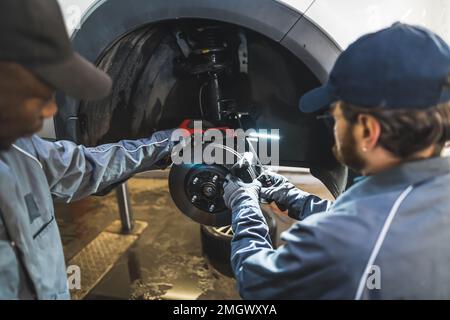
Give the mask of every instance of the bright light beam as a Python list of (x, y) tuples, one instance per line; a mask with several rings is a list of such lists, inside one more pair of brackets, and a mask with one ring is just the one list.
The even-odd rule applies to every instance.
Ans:
[(250, 134), (249, 132), (249, 137), (256, 138), (265, 139), (276, 140), (280, 140), (280, 136), (278, 135), (271, 134), (267, 134), (255, 132), (251, 132)]

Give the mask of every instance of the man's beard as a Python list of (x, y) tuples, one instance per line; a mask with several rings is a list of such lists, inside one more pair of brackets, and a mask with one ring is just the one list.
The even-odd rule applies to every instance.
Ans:
[(365, 166), (365, 161), (357, 152), (356, 146), (356, 142), (353, 136), (350, 128), (344, 133), (342, 141), (340, 141), (340, 149), (338, 149), (336, 144), (334, 145), (332, 150), (334, 155), (339, 162), (357, 172), (361, 172), (361, 171)]

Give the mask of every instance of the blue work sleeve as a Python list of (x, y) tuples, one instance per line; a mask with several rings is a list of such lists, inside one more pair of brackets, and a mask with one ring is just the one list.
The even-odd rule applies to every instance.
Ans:
[(253, 204), (247, 204), (235, 209), (232, 224), (234, 235), (232, 242), (232, 250), (231, 263), (236, 277), (238, 289), (242, 298), (247, 299), (326, 299), (330, 288), (342, 281), (342, 270), (346, 270), (341, 264), (346, 263), (344, 259), (335, 258), (339, 256), (338, 244), (342, 242), (331, 232), (323, 232), (321, 226), (315, 222), (328, 213), (318, 213), (301, 222), (295, 223), (289, 230), (282, 233), (282, 239), (286, 244), (281, 246), (277, 249), (272, 248), (268, 235), (268, 228), (261, 213), (260, 209)]
[(283, 202), (287, 204), (288, 211), (288, 215), (292, 218), (298, 220), (302, 220), (311, 215), (317, 213), (326, 211), (330, 208), (333, 203), (332, 201), (322, 199), (314, 195), (308, 193), (297, 188), (292, 188), (286, 195), (286, 200)]
[(159, 162), (170, 155), (174, 143), (170, 141), (172, 130), (157, 132), (147, 139), (121, 141), (114, 144), (107, 144), (96, 147), (90, 148), (67, 141), (48, 142), (35, 136), (31, 139), (38, 159), (41, 163), (48, 181), (49, 187), (54, 200), (68, 202), (88, 196), (101, 191), (110, 186), (126, 180), (136, 173), (157, 168)]
[(272, 245), (269, 233), (269, 228), (260, 208), (259, 203), (249, 197), (250, 198), (244, 198), (232, 211), (232, 229), (234, 234), (231, 245), (232, 245), (231, 263), (235, 273), (238, 271), (244, 260), (258, 250), (265, 249), (272, 250)]

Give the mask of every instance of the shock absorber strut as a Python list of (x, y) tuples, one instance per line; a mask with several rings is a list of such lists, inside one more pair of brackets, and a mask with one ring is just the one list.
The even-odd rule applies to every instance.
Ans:
[(223, 31), (220, 26), (207, 26), (196, 29), (195, 39), (197, 40), (195, 48), (193, 49), (189, 58), (189, 63), (188, 70), (191, 74), (196, 75), (204, 80), (200, 90), (199, 97), (200, 107), (205, 118), (219, 124), (222, 120), (222, 116), (228, 100), (223, 98), (223, 76), (230, 63), (228, 50)]

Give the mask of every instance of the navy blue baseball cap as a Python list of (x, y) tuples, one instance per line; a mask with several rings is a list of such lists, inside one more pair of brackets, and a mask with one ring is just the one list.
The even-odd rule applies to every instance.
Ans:
[(402, 109), (409, 108), (421, 109), (431, 107), (441, 103), (450, 101), (450, 48), (438, 35), (426, 29), (397, 22), (390, 27), (361, 37), (348, 47), (338, 58), (332, 70), (327, 83), (303, 95), (300, 100), (300, 111), (307, 113), (315, 112), (327, 108), (336, 101), (341, 100), (354, 105), (369, 108), (381, 107), (388, 109)]

